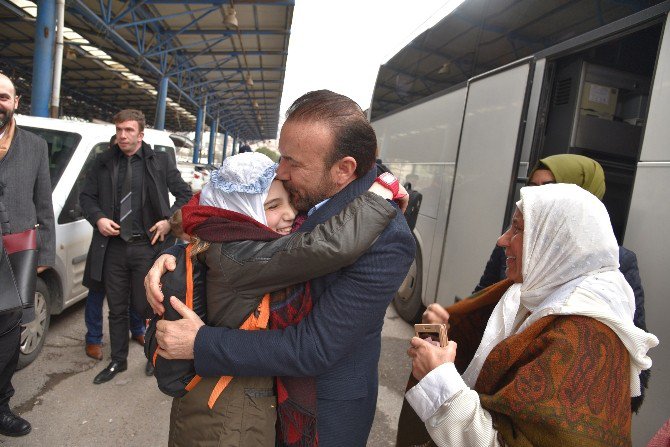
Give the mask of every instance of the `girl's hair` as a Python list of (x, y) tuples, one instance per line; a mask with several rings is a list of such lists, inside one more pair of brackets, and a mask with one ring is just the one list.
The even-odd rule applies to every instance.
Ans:
[(194, 257), (201, 253), (207, 251), (211, 244), (210, 242), (203, 241), (196, 235), (191, 235), (191, 239), (189, 244), (191, 247), (191, 256)]
[[(169, 221), (172, 233), (175, 237), (180, 238), (185, 234), (182, 224), (182, 213), (180, 208), (170, 217)], [(201, 253), (206, 251), (210, 247), (210, 243), (202, 240), (196, 235), (189, 235), (190, 239), (189, 243), (192, 247), (191, 252), (191, 256), (194, 257)]]
[(169, 222), (170, 226), (173, 236), (180, 238), (184, 235), (184, 232), (182, 224), (182, 213), (180, 208), (170, 217)]

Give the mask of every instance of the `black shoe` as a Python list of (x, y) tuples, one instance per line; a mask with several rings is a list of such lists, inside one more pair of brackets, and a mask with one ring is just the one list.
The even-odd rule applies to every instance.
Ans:
[(31, 430), (31, 426), (29, 422), (17, 415), (11, 412), (0, 413), (0, 434), (7, 436), (16, 437), (27, 435)]
[(127, 370), (127, 362), (122, 362), (112, 361), (108, 366), (95, 377), (93, 383), (96, 384), (101, 384), (109, 381), (114, 378), (117, 373)]
[(149, 360), (148, 359), (145, 368), (145, 374), (148, 376), (152, 376), (154, 373), (154, 367), (151, 361)]

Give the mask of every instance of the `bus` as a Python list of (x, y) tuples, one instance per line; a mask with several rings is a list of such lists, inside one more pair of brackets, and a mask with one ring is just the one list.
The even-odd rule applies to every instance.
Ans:
[(640, 412), (633, 419), (633, 445), (642, 447), (670, 416), (670, 312), (668, 258), (670, 251), (670, 203), (668, 189), (670, 182), (670, 34), (668, 25), (669, 1), (511, 0), (468, 0), (419, 36), (380, 67), (368, 114), (378, 138), (381, 159), (399, 178), (424, 195), (414, 232), (418, 254), (393, 304), (405, 320), (415, 323), (426, 305), (436, 302), (446, 306), (473, 293), (496, 241), (509, 222), (514, 205), (531, 169), (540, 158), (559, 153), (581, 154), (598, 160), (605, 170), (607, 189), (603, 202), (608, 209), (617, 241), (637, 254), (644, 291), (647, 327), (661, 342), (650, 353), (653, 363), (650, 386)]

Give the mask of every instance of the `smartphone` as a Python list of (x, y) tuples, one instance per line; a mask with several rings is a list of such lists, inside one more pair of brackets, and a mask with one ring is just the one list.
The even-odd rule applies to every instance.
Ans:
[(415, 335), (420, 338), (425, 339), (429, 337), (433, 341), (439, 341), (439, 346), (443, 347), (447, 345), (446, 324), (414, 324), (415, 331)]

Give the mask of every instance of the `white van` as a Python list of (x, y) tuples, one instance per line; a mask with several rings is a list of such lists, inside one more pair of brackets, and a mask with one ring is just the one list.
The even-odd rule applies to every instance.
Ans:
[[(39, 355), (47, 333), (51, 314), (58, 314), (87, 295), (87, 289), (82, 285), (82, 281), (87, 254), (92, 235), (92, 227), (85, 218), (79, 204), (79, 195), (84, 183), (87, 171), (96, 155), (108, 148), (110, 138), (115, 134), (115, 127), (110, 124), (100, 124), (16, 115), (17, 125), (23, 129), (39, 135), (47, 141), (49, 153), (49, 167), (52, 186), (52, 196), (55, 220), (56, 246), (55, 268), (46, 271), (39, 275), (36, 286), (35, 309), (36, 319), (24, 327), (21, 334), (21, 353), (19, 361), (19, 368), (25, 367)], [(167, 132), (145, 129), (144, 139), (154, 150), (171, 153), (171, 158), (175, 160), (175, 147)]]

